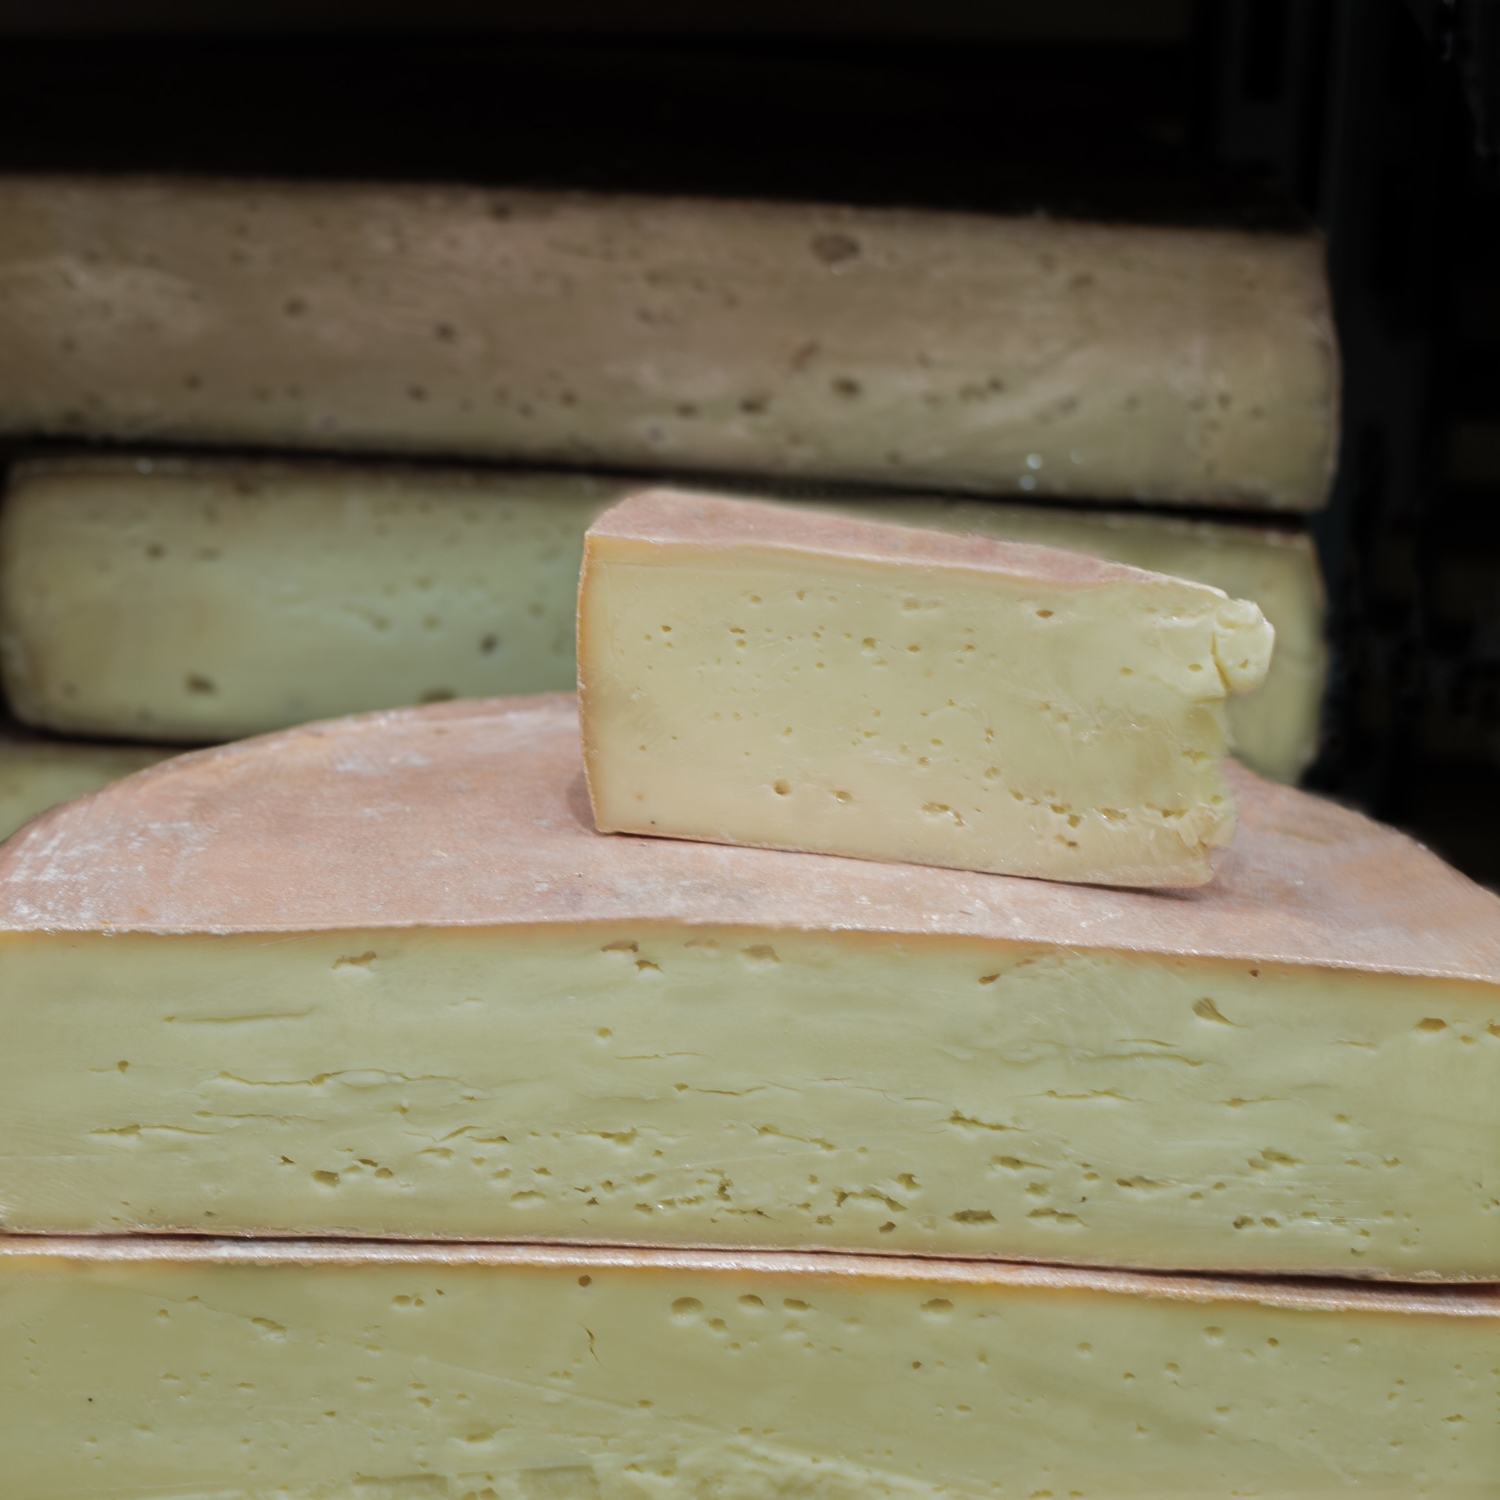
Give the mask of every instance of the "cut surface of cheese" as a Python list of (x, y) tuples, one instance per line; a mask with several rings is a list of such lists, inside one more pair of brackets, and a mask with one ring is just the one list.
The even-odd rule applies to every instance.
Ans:
[(9, 729), (0, 720), (0, 841), (6, 838), (31, 819), (58, 804), (96, 790), (117, 779), (164, 759), (177, 752), (163, 747), (80, 743), (48, 739)]
[(1316, 553), (1306, 531), (1178, 518), (1139, 512), (922, 498), (864, 501), (837, 507), (867, 518), (1065, 548), (1211, 585), (1234, 598), (1254, 600), (1275, 631), (1275, 649), (1262, 687), (1232, 696), (1226, 704), (1231, 746), (1236, 758), (1273, 780), (1294, 783), (1317, 753), (1326, 662), (1324, 639), (1324, 593)]
[(659, 489), (632, 496), (598, 519), (586, 536), (578, 615), (579, 685), (588, 786), (598, 828), (1111, 885), (1192, 887), (1211, 878), (1210, 852), (1232, 838), (1234, 808), (1220, 768), (1226, 748), (1225, 699), (1264, 682), (1275, 635), (1257, 606), (1209, 587), (1060, 550), (804, 512), (748, 501)]
[(0, 1454), (8, 1500), (328, 1500), (353, 1494), (373, 1500), (699, 1500), (705, 1496), (823, 1500), (1001, 1500), (1014, 1496), (1142, 1497), (1253, 1494), (1312, 1500), (1352, 1491), (1385, 1499), (1492, 1500), (1500, 1491), (1500, 1300), (1493, 1294), (1395, 1291), (855, 1257), (458, 1247), (39, 1241), (0, 1244), (0, 1372)]
[(0, 1204), (11, 1231), (187, 1230), (815, 1247), (1170, 1267), (1500, 1279), (1500, 902), (1405, 838), (1335, 806), (1234, 771), (1243, 825), (1213, 884), (1190, 893), (1136, 892), (594, 832), (583, 788), (575, 705), (561, 697), (402, 710), (179, 757), (43, 817), (0, 850)]
[[(570, 689), (575, 681), (573, 626), (583, 533), (597, 514), (629, 493), (629, 482), (545, 473), (499, 473), (141, 457), (57, 457), (16, 466), (0, 521), (0, 668), (10, 700), (28, 723), (65, 733), (215, 742), (321, 718), (436, 699)], [(1227, 704), (1234, 753), (1265, 776), (1293, 781), (1315, 752), (1324, 667), (1321, 584), (1309, 538), (1301, 531), (1151, 515), (913, 497), (843, 502), (839, 508), (871, 518), (1065, 547), (1209, 584), (1257, 603), (1276, 631), (1276, 649), (1265, 684)]]
[(14, 177), (0, 183), (0, 413), (11, 432), (487, 456), (646, 469), (780, 473), (946, 488), (1306, 510), (1324, 503), (1334, 453), (1338, 378), (1321, 245), (1313, 238), (828, 207), (415, 187)]

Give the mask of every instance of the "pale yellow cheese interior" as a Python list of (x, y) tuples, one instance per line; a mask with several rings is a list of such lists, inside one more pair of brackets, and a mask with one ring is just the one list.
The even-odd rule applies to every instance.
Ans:
[(7, 837), (29, 820), (55, 805), (100, 788), (110, 782), (156, 762), (174, 752), (151, 746), (87, 744), (5, 734), (0, 728), (0, 841)]
[(1496, 1309), (1479, 1301), (1416, 1300), (1406, 1313), (1391, 1299), (1254, 1298), (1253, 1288), (1073, 1282), (1045, 1274), (989, 1284), (960, 1268), (759, 1263), (614, 1264), (608, 1254), (530, 1265), (522, 1258), (371, 1253), (364, 1263), (328, 1250), (189, 1249), (114, 1262), (50, 1253), (46, 1243), (0, 1256), (0, 1463), (7, 1500), (714, 1500), (892, 1500), (1259, 1495), (1308, 1500), (1355, 1492), (1385, 1500), (1480, 1500), (1500, 1493)]
[[(579, 600), (579, 680), (590, 794), (599, 828), (1106, 884), (1192, 886), (1210, 878), (1209, 850), (1232, 837), (1233, 804), (1222, 778), (1226, 698), (1263, 682), (1274, 635), (1254, 604), (1166, 576), (1139, 573), (1089, 581), (1060, 580), (1019, 552), (1014, 572), (975, 559), (943, 563), (859, 554), (856, 531), (845, 549), (766, 523), (774, 542), (743, 541), (733, 527), (767, 509), (664, 492), (606, 515), (589, 534)], [(658, 508), (669, 518), (703, 505), (713, 518), (703, 540), (646, 537)]]
[[(13, 705), (28, 721), (66, 733), (206, 742), (277, 729), (303, 720), (452, 696), (570, 689), (574, 681), (573, 620), (583, 532), (596, 514), (628, 490), (627, 482), (562, 476), (142, 459), (71, 459), (20, 465), (0, 520), (0, 670)], [(1264, 775), (1294, 781), (1315, 750), (1323, 674), (1322, 597), (1315, 557), (1303, 532), (1143, 515), (927, 499), (849, 502), (848, 510), (875, 518), (1067, 547), (1213, 585), (1259, 604), (1278, 636), (1265, 686), (1227, 704), (1234, 752)]]
[(558, 927), (182, 936), (11, 933), (0, 937), (0, 1170), (5, 1228), (18, 1231), (219, 1230), (838, 1248), (1144, 1266), (1500, 1279), (1500, 998), (1488, 984), (953, 939), (621, 923)]
[(1060, 547), (1212, 585), (1234, 598), (1254, 600), (1275, 630), (1275, 650), (1263, 686), (1248, 693), (1236, 693), (1226, 704), (1231, 746), (1237, 758), (1271, 779), (1294, 783), (1317, 751), (1322, 693), (1326, 670), (1323, 590), (1316, 555), (1307, 532), (1193, 520), (1136, 512), (946, 500), (923, 499), (856, 502), (839, 507), (870, 518)]

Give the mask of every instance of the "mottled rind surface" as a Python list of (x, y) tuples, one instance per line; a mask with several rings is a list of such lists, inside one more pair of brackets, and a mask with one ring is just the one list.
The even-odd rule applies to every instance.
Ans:
[(557, 472), (460, 470), (377, 464), (75, 455), (26, 463), (11, 470), (0, 520), (0, 681), (13, 712), (26, 722), (63, 734), (211, 744), (341, 715), (429, 702), (570, 689), (574, 683), (575, 599), (583, 533), (596, 514), (621, 495), (623, 481)]
[(966, 490), (1312, 511), (1325, 502), (1337, 433), (1338, 369), (1320, 242), (1309, 238), (830, 207), (413, 187), (12, 177), (0, 187), (0, 423), (18, 432), (555, 460), (647, 469), (777, 473)]
[(520, 699), (458, 702), (323, 723), (171, 760), (44, 816), (0, 850), (0, 931), (266, 932), (626, 921), (970, 936), (1001, 941), (1257, 961), (1500, 982), (1500, 901), (1406, 837), (1320, 798), (1266, 783), (1230, 763), (1241, 826), (1211, 885), (1191, 892), (1136, 892), (595, 832), (584, 791), (575, 702), (565, 694)]

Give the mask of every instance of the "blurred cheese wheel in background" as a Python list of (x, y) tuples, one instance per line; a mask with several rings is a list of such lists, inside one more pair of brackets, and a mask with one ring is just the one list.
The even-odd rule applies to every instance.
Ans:
[(769, 474), (943, 489), (1292, 510), (1316, 510), (1326, 499), (1337, 437), (1338, 365), (1319, 237), (812, 205), (425, 187), (13, 176), (0, 185), (0, 426), (15, 433), (494, 458), (654, 470)]

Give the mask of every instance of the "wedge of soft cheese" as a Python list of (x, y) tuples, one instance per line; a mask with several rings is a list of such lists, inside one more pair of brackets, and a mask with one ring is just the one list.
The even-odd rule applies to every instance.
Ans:
[[(0, 521), (0, 669), (9, 698), (28, 722), (62, 732), (212, 742), (275, 729), (305, 720), (443, 698), (571, 688), (575, 681), (573, 626), (583, 533), (597, 514), (629, 492), (625, 482), (554, 475), (140, 457), (57, 457), (16, 466)], [(1315, 751), (1324, 666), (1321, 587), (1311, 542), (1303, 531), (1158, 516), (914, 497), (844, 503), (843, 509), (875, 518), (1061, 546), (1204, 582), (1257, 603), (1276, 630), (1276, 651), (1263, 687), (1227, 704), (1234, 752), (1263, 775), (1294, 781)]]
[(845, 503), (836, 508), (873, 519), (1060, 547), (1211, 585), (1232, 597), (1256, 602), (1275, 633), (1274, 654), (1261, 688), (1234, 694), (1226, 703), (1231, 747), (1236, 757), (1272, 780), (1295, 782), (1317, 753), (1326, 662), (1324, 639), (1324, 593), (1315, 550), (1307, 532), (1262, 525), (1238, 525), (1135, 512), (923, 498)]
[(327, 1500), (352, 1495), (377, 1500), (763, 1500), (995, 1500), (1015, 1496), (1133, 1497), (1259, 1495), (1308, 1500), (1355, 1492), (1382, 1500), (1491, 1500), (1500, 1493), (1500, 1300), (1493, 1293), (1233, 1281), (879, 1258), (585, 1249), (40, 1239), (0, 1244), (0, 1460), (7, 1500)]
[(1151, 1266), (1500, 1279), (1500, 902), (1403, 837), (1335, 806), (1233, 770), (1243, 826), (1214, 883), (1191, 893), (1135, 892), (594, 832), (583, 787), (574, 703), (553, 696), (496, 703), (454, 703), (325, 724), (175, 759), (45, 815), (0, 849), (0, 1205), (10, 1231), (186, 1230), (817, 1247)]
[(0, 722), (0, 841), (37, 815), (60, 803), (85, 794), (176, 753), (163, 747), (92, 744), (53, 740), (15, 732)]
[(623, 467), (784, 473), (954, 488), (1305, 510), (1324, 503), (1335, 449), (1338, 375), (1321, 244), (1315, 238), (815, 206), (410, 187), (26, 177), (0, 181), (0, 421), (11, 432), (499, 456)]
[(1234, 805), (1222, 777), (1226, 697), (1264, 682), (1275, 634), (1257, 606), (1209, 587), (1060, 550), (792, 510), (756, 502), (662, 490), (629, 497), (589, 528), (579, 593), (578, 668), (588, 786), (598, 828), (1113, 885), (1192, 887), (1211, 878), (1210, 850), (1230, 841)]

